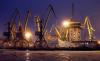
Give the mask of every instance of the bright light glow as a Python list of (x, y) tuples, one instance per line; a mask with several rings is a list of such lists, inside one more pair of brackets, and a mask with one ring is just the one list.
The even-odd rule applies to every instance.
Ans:
[(28, 41), (31, 37), (33, 35), (29, 32), (25, 32), (25, 37)]
[(98, 41), (97, 42), (100, 46), (100, 41)]
[(27, 51), (26, 56), (30, 56), (30, 53), (28, 52)]
[(68, 21), (63, 21), (62, 25), (65, 27), (69, 27), (70, 26), (70, 22)]

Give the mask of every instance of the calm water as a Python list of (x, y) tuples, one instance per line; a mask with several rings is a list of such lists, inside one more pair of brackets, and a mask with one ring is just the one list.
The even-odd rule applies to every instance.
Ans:
[(8, 50), (0, 50), (0, 61), (100, 61), (100, 51), (22, 51)]

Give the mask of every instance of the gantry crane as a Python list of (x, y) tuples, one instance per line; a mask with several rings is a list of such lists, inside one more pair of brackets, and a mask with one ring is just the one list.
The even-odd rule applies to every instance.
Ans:
[[(27, 40), (25, 41), (27, 43), (28, 47), (30, 47), (30, 45), (32, 45), (32, 40), (31, 40), (32, 32), (30, 30), (28, 26), (28, 22), (30, 17), (31, 17), (32, 13), (31, 10), (29, 10), (27, 11), (27, 14), (25, 19), (25, 23), (24, 23), (24, 37), (25, 37), (25, 40)], [(27, 34), (29, 35), (27, 36)], [(26, 37), (28, 37), (26, 38)], [(26, 36), (25, 35), (26, 35)], [(27, 39), (28, 38), (28, 39)]]
[(8, 37), (7, 38), (5, 43), (4, 41), (4, 45), (7, 44), (9, 45), (5, 47), (8, 47), (10, 44), (10, 46), (14, 45), (14, 43), (16, 39), (16, 32), (17, 34), (16, 27), (16, 19), (19, 19), (20, 15), (19, 17), (19, 10), (16, 8), (12, 14), (12, 15), (9, 22), (7, 24), (7, 32), (4, 32), (4, 36)]
[(48, 14), (45, 20), (44, 19), (44, 23), (43, 24), (43, 20), (38, 16), (35, 17), (35, 23), (37, 27), (37, 31), (35, 33), (36, 37), (37, 35), (38, 37), (34, 44), (35, 44), (34, 47), (39, 48), (45, 48), (49, 45), (47, 45), (47, 41), (45, 40), (44, 35), (46, 31), (48, 21), (51, 14), (52, 12), (55, 16), (55, 13), (53, 9), (52, 5), (50, 5), (48, 6), (49, 10), (48, 8)]
[(85, 29), (86, 27), (88, 31), (89, 40), (92, 41), (93, 41), (94, 37), (94, 33), (93, 32), (95, 31), (90, 22), (90, 20), (87, 15), (86, 17), (83, 25)]
[[(88, 38), (91, 42), (94, 38), (94, 31), (95, 31), (92, 26), (90, 22), (90, 18), (89, 20), (88, 16), (86, 16), (85, 20), (83, 24), (84, 25), (80, 25), (81, 28), (86, 29), (88, 30)], [(61, 34), (63, 33), (59, 30), (59, 27), (56, 26), (52, 28), (54, 28), (54, 31), (56, 31), (56, 35), (60, 37), (58, 38), (62, 38)], [(64, 32), (63, 28), (62, 31)], [(67, 35), (67, 33), (65, 34)], [(81, 26), (82, 26), (83, 27), (81, 27)], [(61, 29), (62, 28), (60, 28), (60, 29)], [(66, 36), (66, 37), (67, 37), (68, 36)], [(71, 35), (71, 37), (72, 37), (72, 36)]]
[(4, 32), (4, 36), (7, 36), (8, 37), (7, 40), (14, 40), (16, 37), (16, 25), (15, 21), (16, 23), (16, 18), (20, 19), (19, 18), (20, 16), (19, 15), (19, 11), (16, 7), (15, 11), (14, 11), (12, 16), (11, 17), (9, 22), (7, 23), (8, 27), (6, 28), (8, 28), (8, 32)]
[(31, 13), (29, 9), (27, 12), (27, 14), (25, 20), (24, 27), (22, 27), (21, 20), (18, 21), (18, 26), (17, 37), (19, 41), (19, 42), (21, 45), (21, 47), (24, 47), (26, 45), (27, 47), (27, 43), (28, 44), (26, 39), (25, 38), (25, 32), (29, 30), (27, 24), (29, 19), (31, 15), (30, 16)]

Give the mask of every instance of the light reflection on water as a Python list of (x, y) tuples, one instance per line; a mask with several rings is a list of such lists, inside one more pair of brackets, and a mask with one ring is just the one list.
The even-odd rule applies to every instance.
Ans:
[(26, 61), (30, 61), (30, 52), (27, 50), (26, 54), (25, 52), (26, 60)]
[(0, 61), (100, 61), (100, 51), (84, 51), (86, 52), (80, 51), (0, 51)]

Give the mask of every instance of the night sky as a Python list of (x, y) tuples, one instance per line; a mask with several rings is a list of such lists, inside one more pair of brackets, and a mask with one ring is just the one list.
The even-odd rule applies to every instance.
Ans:
[(18, 8), (20, 10), (21, 16), (21, 20), (23, 24), (26, 15), (26, 11), (29, 9), (33, 10), (32, 11), (32, 15), (31, 20), (30, 18), (28, 25), (32, 28), (30, 29), (34, 30), (34, 16), (37, 15), (38, 15), (45, 18), (47, 14), (47, 8), (49, 4), (52, 4), (54, 8), (55, 12), (57, 16), (57, 18), (54, 18), (53, 15), (49, 21), (48, 26), (51, 27), (49, 26), (56, 23), (60, 23), (63, 19), (68, 18), (70, 18), (72, 15), (72, 2), (74, 2), (74, 18), (73, 16), (74, 20), (75, 21), (79, 21), (83, 23), (85, 16), (89, 16), (90, 19), (92, 24), (93, 24), (94, 29), (96, 30), (95, 33), (97, 39), (100, 39), (100, 0), (0, 0), (0, 22), (1, 20), (0, 25), (0, 37), (2, 37), (3, 30), (4, 32), (6, 28), (6, 25), (3, 25), (8, 22), (11, 16), (11, 15), (15, 8)]

